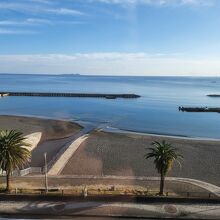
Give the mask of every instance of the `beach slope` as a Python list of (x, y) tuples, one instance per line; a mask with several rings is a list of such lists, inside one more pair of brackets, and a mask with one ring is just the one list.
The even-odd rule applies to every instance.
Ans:
[(174, 164), (172, 171), (167, 175), (173, 177), (180, 177), (196, 179), (212, 183), (219, 186), (220, 184), (220, 141), (202, 140), (193, 140), (180, 138), (150, 135), (126, 134), (113, 133), (96, 131), (91, 133), (88, 139), (83, 143), (81, 145), (66, 165), (61, 174), (66, 175), (103, 175), (126, 176), (158, 176), (153, 163), (152, 159), (146, 160), (143, 156), (147, 153), (146, 148), (151, 147), (152, 141), (160, 141), (165, 140), (172, 144), (184, 157), (181, 168), (178, 164)]

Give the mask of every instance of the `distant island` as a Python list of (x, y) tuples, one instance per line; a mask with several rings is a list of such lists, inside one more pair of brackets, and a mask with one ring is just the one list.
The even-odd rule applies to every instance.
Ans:
[(75, 73), (71, 74), (58, 74), (61, 76), (80, 76), (82, 75), (78, 73)]

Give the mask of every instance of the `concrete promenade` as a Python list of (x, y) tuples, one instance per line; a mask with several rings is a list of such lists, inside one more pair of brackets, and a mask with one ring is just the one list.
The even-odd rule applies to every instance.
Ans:
[(0, 201), (0, 215), (15, 215), (17, 219), (19, 215), (23, 216), (34, 216), (34, 218), (49, 218), (70, 217), (78, 216), (85, 217), (87, 216), (92, 217), (102, 216), (105, 217), (117, 217), (152, 218), (157, 219), (161, 218), (186, 219), (219, 219), (220, 215), (220, 203), (198, 203), (187, 201), (189, 202), (167, 202), (162, 200), (157, 202), (138, 202), (116, 201), (100, 201), (86, 200), (82, 199), (77, 201), (72, 200), (66, 201), (49, 200), (49, 201), (44, 200), (28, 201), (27, 200), (21, 201), (12, 200), (6, 201)]
[(88, 138), (88, 134), (84, 134), (86, 135), (81, 136), (72, 142), (72, 143), (54, 164), (51, 168), (48, 173), (48, 175), (59, 175), (60, 173), (74, 153), (83, 142)]

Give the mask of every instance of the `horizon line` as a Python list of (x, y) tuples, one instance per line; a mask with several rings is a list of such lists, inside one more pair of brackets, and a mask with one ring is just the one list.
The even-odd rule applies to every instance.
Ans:
[(185, 77), (202, 78), (200, 77), (208, 78), (215, 77), (220, 77), (220, 73), (219, 75), (212, 75), (208, 76), (204, 75), (120, 75), (102, 74), (90, 74), (72, 73), (1, 73), (0, 71), (0, 75), (43, 75), (49, 75), (60, 76), (64, 75), (69, 76), (73, 75), (76, 76), (91, 76), (110, 77), (183, 77), (181, 78)]

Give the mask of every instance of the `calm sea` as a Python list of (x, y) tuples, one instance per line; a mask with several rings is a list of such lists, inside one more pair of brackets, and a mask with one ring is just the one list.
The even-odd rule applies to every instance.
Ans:
[(95, 76), (39, 75), (12, 75), (2, 74), (0, 77), (0, 90), (5, 91), (71, 92), (102, 93), (134, 93), (142, 96), (138, 99), (125, 99), (109, 100), (97, 98), (69, 98), (55, 97), (51, 98), (45, 97), (6, 97), (0, 99), (0, 114), (37, 116), (90, 122), (99, 125), (127, 130), (131, 130), (139, 132), (198, 137), (220, 138), (220, 114), (216, 113), (184, 113), (178, 111), (178, 106), (207, 106), (220, 107), (220, 98), (210, 98), (205, 95), (215, 93), (220, 93), (220, 78), (203, 78), (181, 77), (124, 77), (102, 76)]

